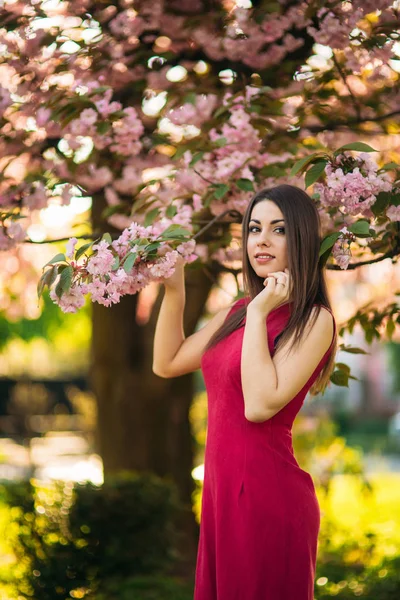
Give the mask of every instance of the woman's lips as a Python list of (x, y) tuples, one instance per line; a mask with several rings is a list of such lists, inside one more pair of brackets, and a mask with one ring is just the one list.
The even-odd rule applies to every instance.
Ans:
[(273, 260), (274, 260), (275, 257), (270, 257), (266, 258), (262, 257), (255, 257), (255, 260), (260, 264), (265, 264)]

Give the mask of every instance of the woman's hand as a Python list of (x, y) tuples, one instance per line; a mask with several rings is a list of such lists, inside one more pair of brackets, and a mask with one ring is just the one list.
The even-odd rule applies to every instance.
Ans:
[(175, 266), (175, 270), (173, 274), (167, 278), (160, 278), (158, 281), (164, 285), (166, 289), (180, 289), (184, 281), (184, 271), (185, 263), (182, 257), (180, 255), (177, 259)]
[(290, 299), (292, 283), (288, 268), (283, 271), (271, 272), (264, 281), (265, 288), (248, 304), (247, 310), (255, 310), (262, 313), (263, 315), (267, 315), (271, 311)]

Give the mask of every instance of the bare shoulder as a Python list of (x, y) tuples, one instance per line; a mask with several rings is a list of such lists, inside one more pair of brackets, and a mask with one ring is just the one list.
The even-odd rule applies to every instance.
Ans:
[[(320, 304), (320, 309), (318, 315), (312, 328), (312, 336), (319, 339), (327, 337), (330, 339), (332, 338), (334, 331), (334, 317), (330, 310), (324, 306)], [(312, 310), (312, 318), (318, 311), (318, 307), (314, 306)]]

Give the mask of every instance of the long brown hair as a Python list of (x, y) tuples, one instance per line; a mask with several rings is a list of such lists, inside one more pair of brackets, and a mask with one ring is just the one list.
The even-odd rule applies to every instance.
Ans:
[[(284, 216), (287, 242), (288, 266), (292, 280), (292, 291), (290, 300), (292, 304), (291, 314), (286, 326), (277, 339), (276, 351), (293, 337), (293, 341), (288, 347), (288, 353), (300, 343), (306, 324), (310, 319), (310, 327), (314, 324), (320, 311), (320, 305), (332, 310), (327, 290), (323, 265), (319, 259), (319, 252), (321, 240), (321, 225), (318, 211), (314, 202), (306, 192), (292, 185), (284, 184), (270, 188), (262, 189), (255, 194), (246, 209), (242, 223), (242, 260), (244, 296), (251, 300), (264, 289), (264, 278), (257, 275), (251, 265), (248, 257), (247, 246), (249, 223), (253, 208), (259, 201), (270, 200), (276, 204)], [(247, 308), (246, 303), (230, 314), (208, 342), (205, 351), (213, 346), (237, 329), (243, 326)], [(334, 367), (337, 348), (337, 331), (328, 360), (322, 369), (309, 391), (312, 396), (324, 391)], [(310, 318), (315, 302), (317, 306), (312, 320)]]

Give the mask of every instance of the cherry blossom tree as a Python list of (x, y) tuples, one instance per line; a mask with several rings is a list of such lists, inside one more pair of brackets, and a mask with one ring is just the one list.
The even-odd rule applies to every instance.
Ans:
[[(145, 287), (172, 272), (179, 253), (189, 265), (185, 330), (190, 335), (201, 315), (212, 283), (225, 271), (240, 274), (231, 265), (241, 254), (232, 245), (232, 223), (238, 223), (254, 191), (281, 182), (293, 183), (309, 190), (317, 205), (324, 230), (320, 256), (329, 269), (352, 269), (389, 258), (396, 262), (400, 250), (399, 131), (399, 2), (380, 0), (305, 2), (258, 0), (121, 0), (114, 4), (89, 0), (5, 0), (0, 13), (0, 151), (0, 250), (6, 252), (21, 243), (36, 243), (30, 234), (31, 216), (51, 204), (66, 205), (76, 198), (92, 198), (92, 233), (67, 240), (66, 249), (44, 266), (38, 294), (47, 286), (51, 297), (65, 312), (76, 312), (89, 296), (93, 302), (93, 386), (99, 402), (99, 437), (106, 473), (125, 468), (150, 468), (160, 474), (172, 474), (190, 506), (192, 449), (188, 418), (193, 382), (191, 375), (164, 382), (151, 373), (151, 342), (161, 296), (146, 326), (139, 325), (135, 317), (138, 297)], [(360, 316), (360, 324), (373, 319), (377, 337), (380, 325), (390, 323), (389, 334), (400, 321), (399, 305), (392, 302), (380, 315), (379, 324), (368, 312)], [(332, 381), (346, 386), (349, 372), (342, 366), (333, 374)]]

